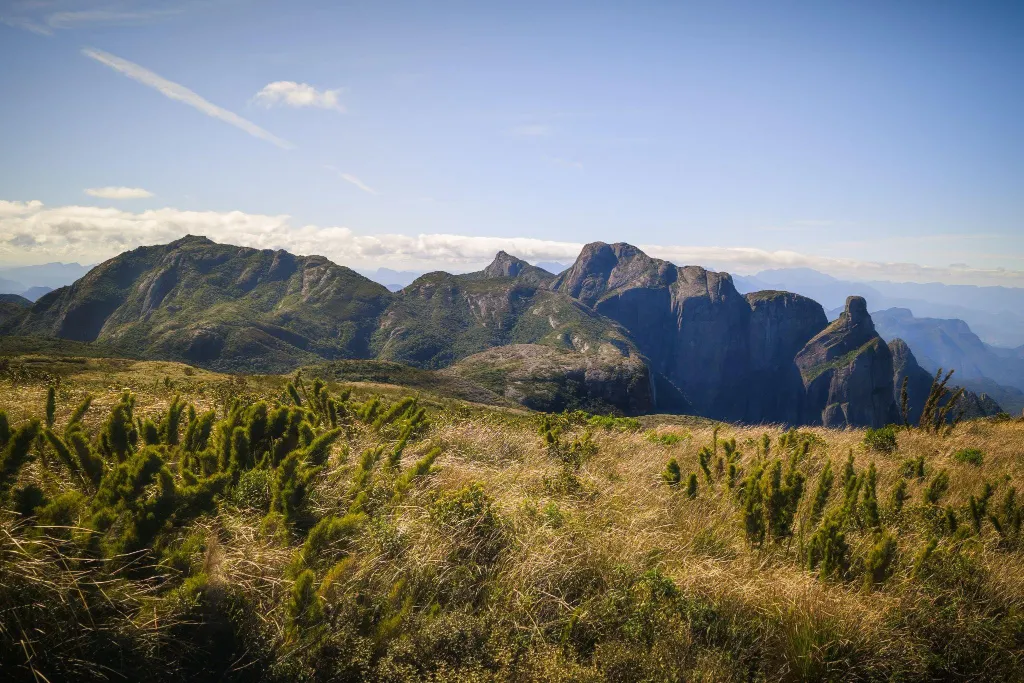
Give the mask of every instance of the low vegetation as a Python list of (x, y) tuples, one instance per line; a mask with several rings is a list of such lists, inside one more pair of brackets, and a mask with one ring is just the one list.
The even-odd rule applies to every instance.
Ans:
[(734, 426), (651, 416), (639, 420), (573, 413), (545, 414), (469, 403), (388, 385), (345, 381), (309, 370), (298, 377), (221, 375), (171, 363), (35, 356), (9, 359), (0, 369), (0, 665), (5, 680), (465, 681), (802, 680), (1018, 680), (1024, 663), (1024, 546), (1021, 542), (1024, 423), (1010, 419), (866, 431)]

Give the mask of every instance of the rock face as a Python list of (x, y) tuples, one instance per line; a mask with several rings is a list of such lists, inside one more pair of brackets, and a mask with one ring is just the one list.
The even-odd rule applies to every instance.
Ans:
[(876, 332), (863, 297), (848, 297), (844, 311), (839, 318), (808, 342), (796, 357), (806, 392), (805, 422), (832, 427), (857, 426), (880, 426), (897, 421), (897, 411), (893, 396), (893, 361), (888, 347)]
[(553, 274), (541, 268), (532, 265), (525, 261), (510, 255), (504, 251), (499, 251), (492, 262), (483, 271), (458, 276), (464, 279), (479, 279), (516, 278), (525, 284), (548, 284), (556, 278)]
[(655, 405), (649, 371), (642, 359), (636, 356), (626, 356), (610, 345), (603, 347), (596, 353), (581, 354), (541, 345), (529, 344), (514, 344), (487, 350), (464, 359), (444, 372), (470, 380), (498, 394), (532, 409), (553, 412), (577, 409), (599, 412), (613, 411), (633, 415), (653, 412)]
[(631, 245), (594, 243), (586, 246), (575, 263), (551, 285), (626, 328), (656, 375), (656, 384), (676, 388), (696, 413), (720, 419), (756, 422), (798, 422), (802, 415), (803, 385), (792, 359), (804, 343), (827, 324), (823, 310), (817, 303), (797, 295), (773, 292), (740, 296), (729, 275), (694, 266), (680, 267), (648, 256)]
[[(935, 377), (920, 366), (907, 343), (901, 339), (897, 338), (891, 341), (888, 346), (893, 359), (894, 377), (894, 399), (897, 405), (901, 407), (903, 380), (907, 378), (907, 421), (912, 425), (918, 424)], [(999, 403), (985, 393), (979, 394), (966, 389), (950, 415), (951, 418), (962, 409), (965, 420), (991, 416), (1004, 412)]]

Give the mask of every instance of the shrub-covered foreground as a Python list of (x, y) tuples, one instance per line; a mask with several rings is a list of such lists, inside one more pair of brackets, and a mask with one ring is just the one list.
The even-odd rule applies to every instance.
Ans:
[(1024, 662), (1024, 565), (1022, 551), (1024, 425), (1019, 421), (963, 423), (947, 436), (901, 428), (865, 439), (864, 432), (741, 427), (654, 417), (639, 421), (488, 409), (382, 386), (324, 384), (314, 378), (226, 377), (171, 364), (81, 360), (80, 365), (25, 363), (0, 378), (0, 665), (4, 680), (503, 680), (1019, 680)]

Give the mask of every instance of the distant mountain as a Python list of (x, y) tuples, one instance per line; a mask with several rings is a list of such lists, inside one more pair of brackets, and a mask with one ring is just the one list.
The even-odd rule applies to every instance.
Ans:
[(539, 262), (535, 264), (537, 267), (557, 275), (568, 269), (572, 265), (553, 261), (545, 261), (543, 262)]
[[(956, 382), (966, 386), (969, 380), (989, 380), (998, 384), (1024, 390), (1024, 360), (1019, 349), (998, 349), (983, 343), (964, 320), (948, 319), (918, 318), (907, 309), (895, 308), (874, 312), (872, 316), (882, 337), (890, 341), (897, 338), (905, 340), (924, 369), (933, 374), (939, 367), (955, 370)], [(995, 396), (991, 390), (986, 392)]]
[(87, 274), (93, 266), (84, 266), (78, 263), (55, 263), (27, 266), (0, 268), (0, 277), (16, 281), (24, 285), (23, 289), (34, 287), (46, 287), (53, 289), (70, 284)]
[(881, 281), (859, 282), (838, 279), (808, 268), (765, 270), (753, 276), (735, 276), (736, 286), (742, 292), (771, 288), (799, 293), (819, 301), (827, 311), (840, 311), (848, 295), (864, 296), (871, 311), (892, 308), (908, 308), (915, 316), (965, 320), (984, 341), (995, 346), (1016, 347), (1024, 344), (1024, 288), (994, 287), (979, 287), (959, 285), (901, 283)]
[(166, 245), (139, 248), (102, 263), (71, 285), (49, 292), (28, 308), (11, 302), (0, 319), (3, 333), (96, 343), (138, 357), (180, 360), (218, 370), (282, 373), (303, 365), (338, 359), (392, 361), (421, 369), (440, 370), (460, 387), (479, 386), (483, 394), (546, 410), (580, 408), (628, 413), (685, 412), (723, 420), (803, 424), (879, 426), (894, 419), (893, 363), (890, 350), (876, 332), (863, 297), (848, 297), (840, 317), (830, 325), (820, 304), (800, 294), (771, 290), (740, 294), (729, 274), (654, 259), (629, 244), (588, 243), (570, 268), (557, 275), (501, 251), (484, 270), (459, 275), (437, 272), (420, 276), (395, 292), (325, 258), (219, 244), (191, 235)]
[(43, 286), (37, 286), (26, 289), (22, 294), (23, 298), (31, 302), (35, 301), (53, 290), (53, 287)]
[(398, 271), (387, 268), (379, 268), (375, 270), (358, 270), (358, 272), (365, 277), (384, 286), (391, 291), (397, 291), (410, 284), (425, 273), (418, 271)]

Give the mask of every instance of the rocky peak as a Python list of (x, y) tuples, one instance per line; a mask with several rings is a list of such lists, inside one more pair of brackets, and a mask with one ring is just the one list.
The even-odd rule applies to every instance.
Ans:
[(665, 287), (672, 284), (678, 277), (677, 267), (663, 260), (652, 258), (636, 247), (625, 243), (608, 244), (601, 242), (594, 242), (585, 246), (573, 265), (556, 280), (552, 287), (577, 299), (586, 305), (592, 306), (608, 292), (633, 287)]
[(483, 271), (484, 276), (488, 278), (505, 277), (517, 277), (524, 268), (530, 267), (529, 263), (511, 255), (502, 250), (497, 253), (493, 261)]

